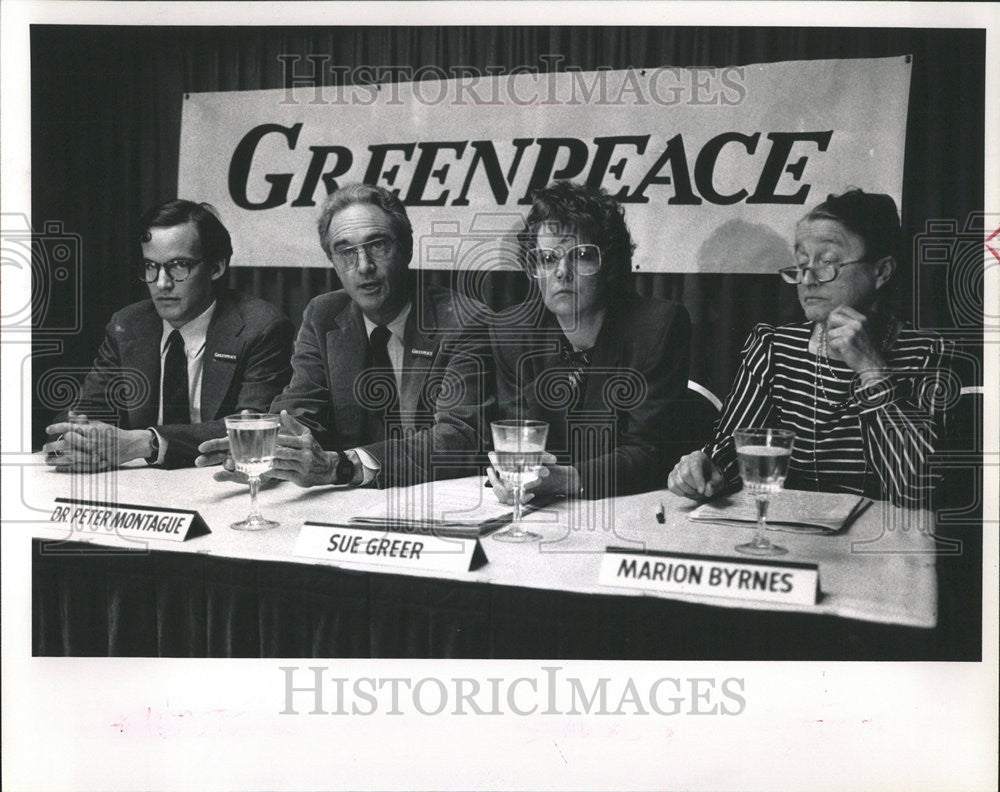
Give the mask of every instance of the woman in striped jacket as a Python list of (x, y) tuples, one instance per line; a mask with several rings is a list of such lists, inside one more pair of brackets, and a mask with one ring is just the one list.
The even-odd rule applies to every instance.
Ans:
[(899, 217), (892, 197), (853, 189), (839, 196), (830, 195), (798, 223), (795, 240), (796, 265), (779, 271), (785, 281), (795, 284), (807, 322), (783, 326), (757, 325), (742, 350), (742, 362), (710, 443), (680, 460), (667, 479), (670, 491), (695, 499), (709, 499), (739, 483), (739, 470), (732, 435), (737, 428), (759, 426), (793, 429), (796, 435), (787, 484), (790, 488), (857, 493), (907, 506), (927, 507), (934, 485), (927, 463), (940, 433), (941, 409), (955, 383), (946, 366), (946, 346), (940, 337), (906, 327), (884, 306), (884, 290), (904, 258)]

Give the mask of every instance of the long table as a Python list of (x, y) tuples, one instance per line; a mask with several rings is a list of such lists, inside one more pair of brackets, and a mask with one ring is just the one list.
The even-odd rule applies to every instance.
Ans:
[[(227, 526), (249, 510), (247, 487), (213, 480), (212, 471), (195, 469), (167, 471), (140, 466), (87, 475), (57, 473), (32, 456), (29, 464), (5, 469), (20, 476), (21, 497), (32, 532), (33, 651), (37, 655), (304, 657), (452, 657), (780, 659), (928, 659), (936, 657), (937, 585), (931, 515), (875, 503), (845, 534), (829, 536), (782, 533), (775, 536), (789, 551), (786, 560), (819, 564), (822, 595), (814, 606), (654, 592), (598, 584), (600, 561), (607, 546), (734, 557), (733, 546), (749, 538), (752, 528), (695, 523), (687, 518), (693, 504), (664, 491), (594, 502), (560, 501), (528, 516), (543, 540), (523, 545), (482, 539), (489, 563), (470, 572), (400, 571), (375, 565), (336, 565), (294, 556), (295, 542), (305, 521), (336, 522), (357, 514), (373, 514), (412, 491), (323, 488), (304, 490), (286, 482), (260, 492), (261, 511), (281, 522), (280, 528), (259, 533), (235, 532)], [(56, 497), (198, 510), (212, 533), (180, 543), (150, 540), (145, 547), (103, 530), (77, 531), (46, 521)], [(480, 477), (435, 483), (428, 491), (468, 502), (470, 509), (493, 496)], [(808, 501), (809, 493), (788, 492), (780, 496)]]

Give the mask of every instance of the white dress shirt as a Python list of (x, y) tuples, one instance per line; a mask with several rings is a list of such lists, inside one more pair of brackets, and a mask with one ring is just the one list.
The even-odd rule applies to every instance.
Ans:
[[(386, 325), (391, 334), (387, 344), (387, 350), (397, 384), (397, 389), (400, 393), (402, 389), (402, 373), (404, 350), (404, 343), (405, 325), (413, 303), (408, 301), (396, 317)], [(372, 333), (378, 325), (370, 320), (367, 316), (363, 315), (367, 336), (370, 341)]]
[[(405, 325), (412, 307), (412, 302), (407, 302), (396, 317), (386, 325), (391, 334), (387, 342), (387, 351), (393, 370), (397, 385), (397, 392), (401, 394), (402, 390), (402, 373), (404, 354), (404, 343)], [(362, 486), (369, 484), (374, 480), (381, 468), (379, 462), (361, 448), (355, 448), (346, 452), (349, 456), (356, 454), (364, 469), (363, 473)], [(370, 340), (372, 333), (378, 325), (371, 321), (365, 314), (364, 319), (367, 336)]]

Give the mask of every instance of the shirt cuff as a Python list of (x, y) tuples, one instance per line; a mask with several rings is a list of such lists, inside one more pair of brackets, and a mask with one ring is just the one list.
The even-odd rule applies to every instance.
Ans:
[(349, 455), (354, 455), (361, 464), (363, 471), (363, 478), (358, 486), (365, 486), (374, 481), (381, 469), (380, 463), (367, 452), (359, 447), (345, 452)]
[(859, 382), (853, 390), (852, 399), (862, 414), (883, 408), (902, 399), (908, 398), (912, 389), (912, 385), (907, 378), (889, 374), (882, 378), (864, 385)]
[(735, 440), (733, 435), (728, 435), (718, 440), (714, 441), (705, 446), (702, 450), (709, 459), (711, 463), (723, 476), (724, 486), (727, 490), (736, 486), (740, 479), (740, 474), (735, 446)]

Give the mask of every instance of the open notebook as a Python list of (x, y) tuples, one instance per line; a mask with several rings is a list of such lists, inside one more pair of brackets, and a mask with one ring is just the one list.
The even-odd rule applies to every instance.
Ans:
[[(801, 533), (830, 534), (843, 533), (872, 504), (872, 500), (858, 495), (790, 490), (785, 490), (771, 497), (767, 519), (768, 526), (773, 529)], [(721, 524), (755, 524), (758, 519), (754, 497), (745, 491), (704, 504), (690, 513), (689, 520)]]

